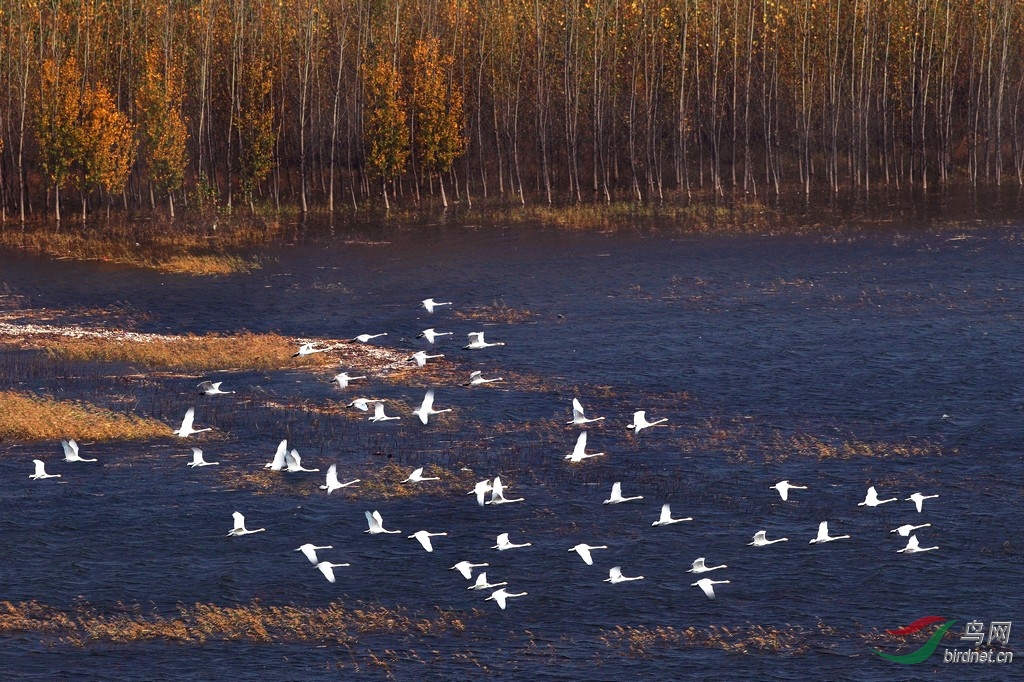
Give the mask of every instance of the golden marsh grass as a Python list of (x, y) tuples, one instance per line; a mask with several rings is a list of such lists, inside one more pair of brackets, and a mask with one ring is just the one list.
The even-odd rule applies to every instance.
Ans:
[(24, 441), (72, 438), (94, 441), (147, 439), (171, 435), (171, 428), (158, 421), (142, 417), (117, 413), (80, 401), (60, 401), (49, 398), (9, 390), (0, 392), (0, 414), (4, 415), (0, 423), (0, 440), (20, 440)]

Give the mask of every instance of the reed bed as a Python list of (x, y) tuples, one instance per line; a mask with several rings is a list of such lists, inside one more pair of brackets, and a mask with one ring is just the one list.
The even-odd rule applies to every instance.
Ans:
[(524, 322), (539, 316), (530, 310), (514, 308), (499, 300), (495, 300), (489, 305), (475, 306), (466, 310), (455, 310), (452, 314), (453, 318), (492, 323), (506, 323), (510, 324)]
[(716, 648), (735, 653), (762, 653), (805, 654), (811, 649), (811, 640), (821, 638), (827, 633), (823, 630), (789, 625), (782, 627), (749, 624), (735, 627), (717, 626), (677, 628), (668, 626), (647, 627), (619, 626), (603, 632), (601, 639), (606, 646), (617, 649), (630, 656), (648, 656), (660, 648), (697, 647), (704, 648)]
[(60, 401), (27, 393), (8, 390), (0, 392), (0, 412), (4, 417), (0, 422), (0, 440), (14, 440), (23, 441), (60, 439), (71, 437), (90, 441), (135, 440), (171, 436), (171, 427), (158, 421), (135, 415), (120, 414), (82, 401)]
[(72, 611), (61, 610), (36, 601), (14, 603), (9, 601), (0, 602), (0, 634), (39, 633), (79, 646), (95, 642), (129, 643), (151, 641), (169, 641), (199, 645), (212, 641), (236, 641), (262, 643), (304, 642), (353, 644), (366, 635), (404, 635), (423, 636), (462, 632), (466, 628), (464, 619), (478, 615), (438, 609), (433, 617), (411, 615), (404, 608), (361, 604), (353, 608), (336, 601), (322, 607), (270, 606), (255, 600), (246, 605), (227, 607), (206, 603), (179, 607), (177, 616), (167, 616), (143, 612), (140, 606), (128, 607), (120, 603), (114, 612), (102, 612), (88, 605), (79, 606)]

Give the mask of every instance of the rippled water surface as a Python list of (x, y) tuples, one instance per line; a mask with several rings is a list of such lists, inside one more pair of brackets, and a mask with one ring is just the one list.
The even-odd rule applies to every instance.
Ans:
[[(18, 388), (103, 404), (115, 392), (140, 412), (176, 426), (188, 404), (215, 434), (194, 438), (221, 467), (185, 468), (190, 450), (178, 440), (82, 445), (98, 465), (65, 465), (58, 443), (0, 444), (0, 600), (103, 610), (123, 605), (170, 617), (189, 604), (384, 605), (431, 618), (438, 608), (464, 614), (465, 630), (438, 634), (371, 635), (354, 645), (233, 642), (69, 645), (37, 631), (4, 637), (0, 654), (4, 675), (22, 679), (344, 679), (355, 671), (375, 677), (453, 679), (487, 676), (515, 679), (966, 679), (978, 673), (941, 662), (942, 649), (922, 665), (900, 666), (872, 655), (871, 645), (905, 653), (883, 632), (930, 614), (965, 622), (1020, 621), (1024, 506), (1024, 332), (1024, 225), (957, 232), (891, 228), (822, 237), (681, 237), (437, 226), (359, 236), (310, 237), (263, 254), (264, 267), (252, 274), (217, 278), (174, 276), (94, 264), (0, 258), (0, 282), (7, 299), (26, 309), (117, 312), (110, 324), (163, 333), (255, 331), (318, 339), (387, 331), (384, 345), (410, 351), (426, 347), (415, 335), (426, 326), (454, 332), (435, 347), (466, 376), (474, 369), (511, 378), (487, 388), (436, 383), (437, 404), (454, 412), (424, 427), (409, 414), (429, 380), (403, 385), (370, 379), (341, 392), (324, 371), (214, 372), (238, 394), (195, 397), (196, 377), (141, 377), (136, 368), (31, 363), (30, 352), (8, 353), (4, 362)], [(380, 465), (468, 467), (480, 478), (501, 474), (525, 503), (479, 508), (471, 496), (431, 494), (384, 500), (316, 491), (322, 474), (301, 474), (270, 494), (230, 483), (230, 472), (259, 470), (285, 436), (311, 467), (359, 470)], [(700, 636), (630, 646), (616, 626), (698, 632), (764, 626), (795, 633), (805, 646), (729, 652)], [(384, 423), (259, 407), (267, 402), (321, 405), (363, 394), (385, 397), (401, 421)], [(527, 594), (500, 610), (448, 567), (461, 559), (488, 562), (487, 575)], [(605, 421), (590, 426), (588, 449), (608, 454), (572, 467), (563, 460), (581, 429), (566, 425), (574, 396)], [(304, 542), (334, 545), (326, 558), (351, 563), (331, 585), (293, 549)], [(709, 601), (685, 569), (700, 556), (727, 567), (706, 575), (730, 581)], [(941, 549), (912, 555), (896, 553), (907, 542), (888, 531), (906, 523), (931, 523), (918, 532), (922, 545)], [(624, 428), (637, 408), (669, 422), (634, 436)], [(379, 509), (396, 535), (365, 535), (365, 509)], [(236, 508), (265, 533), (226, 539)], [(421, 528), (446, 532), (430, 555), (405, 536)], [(481, 330), (505, 347), (463, 351), (467, 332)], [(589, 567), (567, 549), (578, 542), (607, 546)], [(693, 522), (652, 528), (663, 502)], [(872, 508), (858, 506), (870, 484), (899, 501)], [(808, 486), (784, 504), (770, 486), (783, 478)], [(63, 478), (30, 482), (31, 459), (39, 457)], [(642, 501), (604, 506), (614, 480)], [(820, 520), (849, 540), (810, 545)], [(500, 531), (533, 546), (502, 552), (490, 548)], [(746, 546), (759, 529), (790, 541), (760, 548)], [(984, 668), (985, 679), (1008, 679), (1018, 663)], [(428, 315), (418, 302), (429, 295), (455, 304)], [(603, 583), (613, 565), (644, 581)], [(935, 495), (919, 514), (905, 498), (917, 491)]]

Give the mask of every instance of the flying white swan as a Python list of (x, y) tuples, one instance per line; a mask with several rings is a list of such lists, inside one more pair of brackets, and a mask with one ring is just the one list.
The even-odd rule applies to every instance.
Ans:
[(585, 459), (601, 456), (606, 453), (603, 452), (588, 454), (585, 451), (587, 440), (587, 432), (583, 431), (579, 436), (575, 445), (573, 452), (565, 456), (565, 459), (573, 463), (577, 463), (581, 462)]
[(661, 509), (660, 516), (658, 520), (652, 523), (652, 527), (668, 525), (688, 521), (692, 521), (693, 517), (673, 518), (671, 515), (671, 511), (670, 504), (664, 503)]
[(726, 568), (728, 565), (706, 566), (705, 561), (705, 557), (700, 557), (692, 562), (691, 568), (685, 572), (698, 573), (702, 573), (719, 569)]
[(895, 501), (899, 498), (894, 497), (885, 499), (879, 499), (875, 486), (870, 486), (867, 491), (864, 501), (857, 504), (857, 506), (865, 506), (874, 507), (886, 503)]
[(510, 542), (509, 537), (509, 533), (505, 532), (498, 535), (496, 539), (496, 544), (490, 548), (494, 549), (498, 549), (499, 551), (503, 551), (515, 548), (527, 547), (532, 545), (532, 543), (522, 543), (518, 544)]
[(342, 372), (334, 376), (334, 380), (338, 382), (339, 388), (344, 389), (348, 388), (350, 382), (354, 380), (365, 379), (368, 377), (364, 376), (351, 376), (346, 372)]
[(287, 445), (287, 439), (283, 439), (279, 444), (272, 462), (264, 464), (264, 468), (269, 468), (274, 471), (280, 471), (285, 469), (287, 465), (287, 456), (288, 452)]
[(528, 592), (513, 593), (507, 592), (503, 587), (494, 592), (484, 600), (494, 600), (503, 611), (506, 607), (506, 600), (510, 598), (526, 596)]
[(505, 487), (501, 481), (500, 476), (496, 476), (493, 481), (491, 489), (491, 498), (485, 504), (502, 504), (519, 502), (523, 502), (525, 498), (506, 498), (504, 495), (504, 491)]
[(898, 553), (915, 553), (936, 550), (940, 548), (938, 546), (926, 547), (921, 547), (915, 535), (911, 535), (906, 546), (902, 549), (897, 550)]
[(931, 526), (930, 522), (918, 525), (906, 524), (890, 531), (890, 533), (897, 533), (903, 537), (908, 537), (912, 531), (922, 528)]
[(505, 342), (486, 342), (484, 339), (484, 332), (471, 332), (467, 334), (469, 341), (468, 345), (464, 346), (464, 349), (481, 349), (496, 346), (504, 346)]
[(573, 419), (569, 422), (566, 423), (572, 425), (580, 425), (600, 421), (605, 419), (604, 417), (588, 418), (585, 415), (583, 407), (579, 400), (574, 397), (572, 401), (572, 407)]
[(401, 418), (397, 416), (389, 416), (385, 414), (385, 410), (383, 402), (378, 402), (375, 406), (374, 416), (369, 417), (368, 421), (377, 422), (391, 420), (398, 420)]
[(449, 570), (458, 570), (467, 580), (472, 579), (472, 569), (478, 567), (488, 567), (489, 563), (474, 563), (464, 560), (452, 566)]
[(770, 487), (779, 491), (782, 501), (788, 501), (789, 490), (806, 490), (808, 487), (792, 484), (787, 480), (783, 480)]
[(478, 505), (482, 507), (486, 505), (485, 498), (486, 494), (492, 490), (492, 486), (490, 480), (484, 480), (476, 483), (473, 490), (470, 491), (466, 494), (475, 495)]
[(413, 470), (406, 479), (403, 480), (399, 483), (414, 483), (426, 481), (434, 481), (441, 479), (438, 477), (428, 477), (423, 475), (424, 467), (420, 467)]
[(629, 581), (640, 580), (644, 579), (644, 576), (635, 576), (629, 577), (622, 575), (621, 566), (615, 566), (610, 569), (608, 578), (604, 579), (604, 582), (608, 582), (614, 584)]
[(90, 459), (82, 458), (79, 453), (79, 446), (73, 438), (68, 440), (60, 440), (65, 457), (65, 461), (70, 462), (97, 462), (96, 458)]
[(223, 382), (222, 381), (216, 382), (206, 380), (199, 383), (197, 386), (204, 395), (213, 395), (232, 394), (236, 391), (225, 391), (220, 388)]
[(350, 486), (360, 482), (360, 479), (354, 479), (342, 484), (337, 475), (337, 464), (331, 464), (326, 473), (326, 481), (324, 485), (320, 485), (318, 489), (326, 490), (329, 495), (332, 491)]
[(329, 545), (325, 546), (317, 546), (311, 543), (305, 543), (293, 551), (301, 551), (304, 555), (314, 566), (318, 564), (319, 560), (315, 551), (325, 549), (333, 549), (333, 546)]
[(642, 495), (627, 497), (623, 497), (621, 490), (621, 482), (614, 482), (609, 499), (603, 501), (603, 504), (617, 504), (635, 500), (643, 499)]
[(498, 588), (508, 584), (507, 582), (490, 583), (487, 578), (486, 572), (481, 572), (477, 577), (475, 583), (466, 588), (469, 590), (477, 590)]
[(301, 457), (296, 449), (291, 449), (286, 456), (286, 470), (293, 473), (298, 472), (320, 472), (319, 468), (312, 468), (314, 469), (304, 468), (301, 464)]
[(435, 393), (433, 389), (429, 389), (426, 393), (419, 408), (413, 412), (425, 426), (428, 422), (430, 416), (452, 411), (452, 408), (447, 408), (436, 410), (433, 407)]
[(766, 537), (766, 530), (761, 530), (756, 532), (753, 538), (752, 542), (748, 543), (748, 546), (752, 546), (759, 547), (789, 540), (785, 537), (773, 540), (768, 540)]
[(427, 552), (433, 552), (433, 549), (430, 537), (447, 536), (448, 532), (439, 532), (433, 533), (425, 530), (421, 530), (407, 537), (409, 539), (416, 539)]
[(825, 543), (841, 539), (847, 539), (851, 537), (849, 535), (831, 536), (829, 534), (827, 521), (822, 521), (819, 525), (817, 537), (809, 541), (809, 544)]
[(371, 513), (368, 511), (364, 512), (368, 525), (368, 529), (363, 533), (376, 534), (386, 533), (391, 534), (400, 533), (400, 530), (388, 530), (384, 529), (381, 514), (376, 510)]
[(920, 492), (916, 492), (909, 497), (904, 501), (913, 501), (919, 514), (922, 512), (924, 500), (938, 497), (938, 494), (928, 495), (924, 495)]
[(195, 411), (194, 407), (190, 407), (185, 414), (180, 428), (173, 432), (180, 437), (187, 437), (192, 434), (213, 430), (209, 427), (201, 429), (193, 429), (194, 415)]
[(316, 566), (330, 583), (335, 583), (336, 579), (335, 574), (333, 569), (339, 567), (346, 567), (350, 565), (349, 563), (332, 563), (328, 561), (322, 561), (316, 564)]
[(593, 560), (591, 554), (591, 550), (600, 549), (607, 549), (607, 546), (594, 546), (584, 543), (580, 543), (569, 549), (568, 551), (577, 553), (587, 565), (593, 565)]
[(632, 429), (636, 435), (637, 434), (644, 429), (662, 424), (667, 421), (667, 418), (663, 418), (652, 421), (648, 421), (644, 410), (639, 410), (634, 413), (633, 422), (626, 427)]
[(186, 465), (190, 467), (197, 467), (215, 465), (219, 465), (219, 462), (209, 462), (204, 459), (202, 450), (197, 447), (191, 447), (193, 455), (192, 461)]
[(706, 596), (711, 599), (715, 599), (714, 584), (728, 584), (730, 580), (713, 580), (709, 578), (703, 578), (690, 585), (692, 586), (699, 586)]
[(442, 336), (453, 335), (453, 332), (438, 332), (433, 328), (429, 328), (422, 331), (416, 338), (425, 338), (430, 344), (434, 344), (437, 338)]
[(441, 358), (445, 356), (442, 354), (437, 354), (431, 355), (422, 350), (414, 353), (406, 360), (409, 361), (415, 361), (418, 367), (425, 367), (427, 360), (432, 359)]
[(345, 406), (348, 407), (352, 407), (361, 411), (367, 412), (369, 409), (369, 404), (383, 403), (383, 401), (379, 399), (363, 398), (356, 398)]
[(239, 536), (261, 532), (265, 531), (265, 528), (260, 528), (251, 530), (245, 529), (245, 518), (240, 512), (236, 511), (232, 513), (234, 526), (227, 536)]
[(351, 342), (357, 342), (366, 343), (373, 339), (385, 336), (387, 336), (386, 332), (382, 333), (374, 334), (361, 334), (350, 339)]
[(301, 345), (296, 353), (291, 356), (296, 357), (305, 356), (330, 350), (333, 347), (317, 348), (317, 342), (309, 342)]
[(427, 311), (429, 313), (433, 313), (437, 307), (442, 306), (452, 305), (452, 302), (439, 302), (432, 298), (427, 298), (421, 302), (423, 306)]
[(43, 461), (38, 459), (33, 459), (35, 467), (35, 473), (30, 475), (29, 478), (35, 480), (49, 478), (57, 478), (61, 477), (61, 474), (47, 474), (45, 471), (45, 465)]
[(469, 381), (463, 384), (465, 386), (474, 386), (503, 381), (503, 377), (489, 378), (484, 378), (482, 375), (482, 371), (476, 370), (470, 374)]

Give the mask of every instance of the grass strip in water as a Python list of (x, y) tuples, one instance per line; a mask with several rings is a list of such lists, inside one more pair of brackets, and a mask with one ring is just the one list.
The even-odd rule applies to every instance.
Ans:
[(146, 439), (171, 435), (171, 428), (158, 421), (138, 416), (121, 414), (80, 401), (60, 401), (27, 393), (0, 390), (0, 414), (4, 415), (0, 423), (0, 440), (18, 440), (23, 441), (72, 438), (94, 441)]

